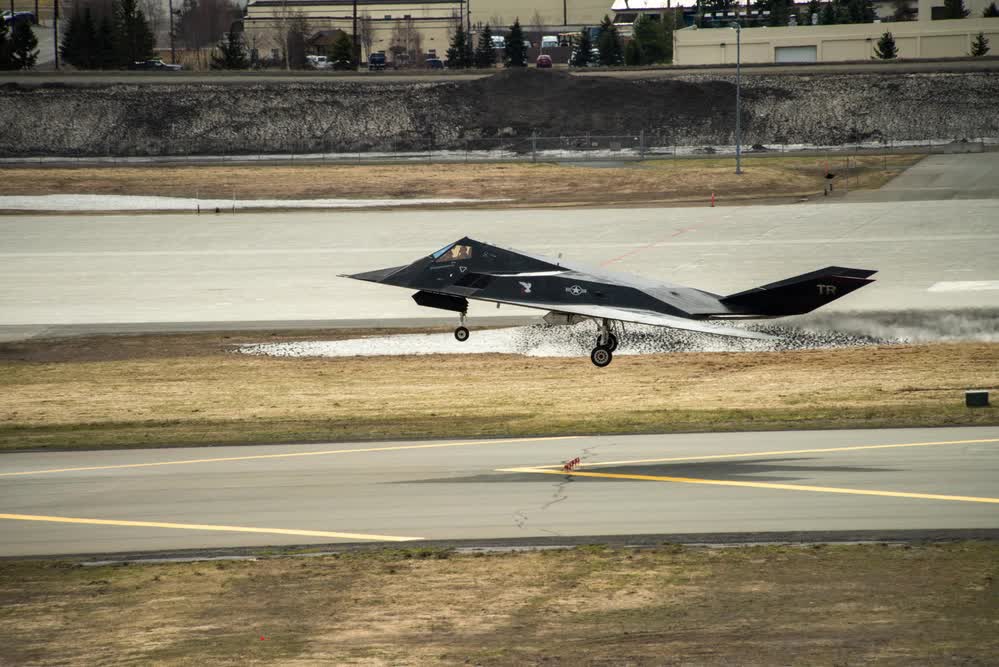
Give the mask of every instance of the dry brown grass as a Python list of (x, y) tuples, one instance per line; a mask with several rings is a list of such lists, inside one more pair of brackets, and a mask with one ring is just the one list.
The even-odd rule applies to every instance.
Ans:
[(999, 651), (999, 600), (995, 582), (999, 574), (999, 545), (984, 543), (891, 547), (876, 545), (694, 549), (671, 546), (644, 550), (587, 547), (563, 551), (464, 556), (434, 550), (382, 551), (307, 559), (279, 558), (258, 561), (87, 567), (66, 563), (0, 563), (0, 662), (7, 664), (338, 664), (393, 665), (456, 664), (702, 664), (991, 664)]
[[(772, 353), (701, 353), (618, 357), (608, 369), (596, 370), (584, 359), (481, 355), (308, 359), (265, 358), (216, 353), (199, 356), (183, 351), (168, 359), (129, 354), (124, 358), (85, 362), (0, 362), (0, 448), (257, 441), (338, 440), (389, 437), (461, 437), (494, 435), (663, 431), (795, 427), (936, 425), (999, 422), (996, 408), (969, 410), (962, 405), (964, 388), (999, 386), (999, 344), (965, 343)], [(150, 349), (157, 349), (154, 337), (146, 337)]]
[[(732, 158), (657, 160), (616, 168), (573, 167), (550, 164), (455, 164), (376, 166), (278, 166), (268, 165), (41, 168), (0, 168), (5, 195), (37, 195), (63, 193), (176, 196), (181, 197), (230, 198), (235, 194), (241, 200), (268, 198), (289, 199), (330, 198), (487, 198), (510, 199), (512, 204), (610, 204), (709, 199), (713, 190), (721, 201), (749, 198), (777, 198), (817, 194), (823, 190), (826, 160), (818, 157), (746, 157), (743, 176), (734, 175)], [(876, 188), (920, 159), (921, 155), (851, 157), (850, 188)], [(847, 174), (843, 158), (833, 158), (828, 165), (844, 189)]]

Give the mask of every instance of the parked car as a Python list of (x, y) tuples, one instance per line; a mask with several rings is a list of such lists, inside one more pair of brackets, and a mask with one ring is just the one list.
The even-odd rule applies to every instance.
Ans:
[(538, 56), (536, 63), (536, 68), (553, 68), (553, 62), (551, 56), (543, 54)]
[(495, 35), (491, 37), (493, 49), (504, 49), (506, 46), (506, 40), (504, 36)]
[(9, 10), (4, 10), (2, 14), (3, 23), (9, 26), (15, 25), (19, 23), (26, 22), (33, 25), (37, 24), (37, 19), (34, 13), (29, 11), (12, 12)]
[(552, 35), (550, 36), (542, 36), (541, 43), (541, 49), (552, 48), (557, 48), (559, 45), (559, 41), (557, 36)]
[(426, 61), (426, 67), (429, 69), (437, 69), (444, 70), (444, 63), (441, 59), (437, 58), (428, 58)]
[(387, 64), (385, 52), (370, 53), (368, 67), (369, 65), (369, 71), (376, 71), (385, 70)]
[(159, 59), (148, 59), (150, 60), (132, 62), (128, 66), (128, 70), (167, 71), (179, 71), (183, 69), (183, 66), (178, 64), (168, 64)]
[(324, 55), (310, 55), (306, 55), (307, 64), (311, 67), (317, 69), (332, 69), (333, 63)]
[(332, 69), (336, 71), (351, 71), (356, 70), (352, 62), (348, 60), (342, 60), (333, 61), (331, 64)]

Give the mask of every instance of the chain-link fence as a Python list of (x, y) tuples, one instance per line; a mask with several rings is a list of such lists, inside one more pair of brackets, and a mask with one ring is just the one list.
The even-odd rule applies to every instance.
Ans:
[[(583, 134), (559, 136), (522, 136), (478, 138), (450, 142), (446, 147), (432, 138), (408, 139), (398, 142), (379, 142), (377, 150), (337, 151), (336, 146), (306, 141), (293, 146), (290, 152), (253, 154), (216, 152), (204, 155), (140, 155), (137, 150), (124, 155), (111, 153), (101, 156), (71, 157), (49, 156), (0, 158), (0, 164), (103, 164), (184, 163), (189, 164), (231, 162), (251, 163), (260, 162), (349, 164), (464, 163), (511, 162), (613, 162), (658, 159), (706, 158), (714, 156), (735, 156), (736, 145), (675, 144), (665, 135), (649, 132), (625, 135), (603, 135)], [(829, 145), (791, 144), (774, 143), (742, 145), (742, 154), (747, 157), (780, 154), (810, 155), (836, 153), (868, 154), (895, 153), (948, 153), (979, 152), (999, 149), (999, 138), (963, 138), (922, 141), (884, 141)]]

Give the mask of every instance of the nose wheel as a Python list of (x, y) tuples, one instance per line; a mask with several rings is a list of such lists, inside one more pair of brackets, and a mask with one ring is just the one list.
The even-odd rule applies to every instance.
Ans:
[(462, 342), (466, 341), (469, 338), (470, 334), (469, 330), (464, 326), (466, 314), (462, 311), (459, 315), (459, 326), (454, 331), (454, 336), (457, 341)]
[(608, 366), (611, 362), (613, 358), (612, 351), (607, 347), (598, 345), (591, 352), (591, 360), (594, 365), (601, 368)]

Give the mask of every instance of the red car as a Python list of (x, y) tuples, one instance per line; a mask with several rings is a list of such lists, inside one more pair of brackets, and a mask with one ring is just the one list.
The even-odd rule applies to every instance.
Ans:
[(543, 54), (538, 56), (536, 63), (536, 68), (552, 68), (553, 64), (552, 58), (548, 55)]

